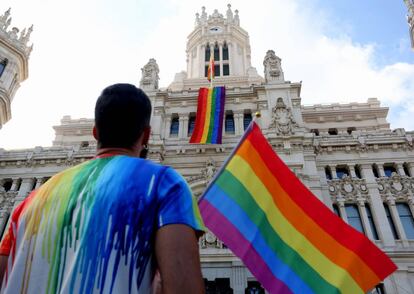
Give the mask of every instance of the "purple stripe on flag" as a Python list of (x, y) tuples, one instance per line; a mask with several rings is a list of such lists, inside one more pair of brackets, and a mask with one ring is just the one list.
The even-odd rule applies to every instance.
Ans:
[(220, 87), (220, 108), (218, 126), (218, 144), (221, 144), (222, 142), (223, 122), (224, 111), (225, 103), (225, 87), (223, 86), (224, 87)]
[[(199, 207), (205, 223), (208, 228), (214, 231), (215, 235), (229, 247), (235, 255), (239, 256), (252, 273), (261, 283), (265, 289), (271, 293), (293, 293), (283, 282), (276, 278), (257, 252), (238, 230), (212, 205), (204, 198), (199, 204)], [(213, 218), (214, 222), (210, 223)]]

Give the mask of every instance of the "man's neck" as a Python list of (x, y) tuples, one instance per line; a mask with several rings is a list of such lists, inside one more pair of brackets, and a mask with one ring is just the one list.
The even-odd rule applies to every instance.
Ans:
[(139, 157), (139, 152), (136, 151), (128, 148), (120, 148), (114, 147), (111, 147), (107, 148), (98, 148), (96, 153), (96, 157), (103, 157), (117, 155), (124, 155), (134, 157)]

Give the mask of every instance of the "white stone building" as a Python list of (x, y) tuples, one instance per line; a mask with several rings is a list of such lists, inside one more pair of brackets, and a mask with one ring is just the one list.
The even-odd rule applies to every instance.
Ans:
[[(271, 49), (265, 54), (263, 78), (251, 64), (249, 35), (241, 26), (238, 11), (232, 11), (230, 4), (224, 16), (216, 10), (209, 16), (203, 7), (201, 14), (197, 14), (193, 31), (189, 34), (187, 44), (187, 70), (176, 74), (174, 81), (165, 89), (158, 89), (159, 67), (153, 58), (142, 69), (141, 86), (151, 98), (153, 108), (150, 159), (174, 167), (186, 178), (195, 195), (200, 196), (215, 173), (234, 147), (256, 111), (261, 111), (260, 124), (264, 133), (275, 150), (296, 174), (327, 206), (331, 208), (346, 221), (365, 234), (392, 258), (398, 266), (398, 271), (377, 288), (375, 293), (414, 293), (414, 132), (401, 129), (391, 130), (387, 118), (388, 108), (382, 107), (376, 98), (368, 98), (366, 103), (358, 103), (303, 106), (301, 102), (301, 84), (285, 80), (280, 60)], [(49, 177), (61, 170), (89, 159), (94, 155), (96, 144), (91, 134), (93, 119), (73, 119), (69, 116), (64, 116), (60, 125), (54, 127), (56, 136), (52, 147), (39, 147), (23, 150), (0, 150), (0, 234), (4, 229), (12, 208)], [(207, 283), (207, 293), (264, 293), (260, 292), (244, 292), (258, 286), (254, 278), (239, 260), (212, 233), (207, 233), (200, 242), (202, 270)], [(210, 54), (214, 54), (216, 75), (215, 86), (226, 86), (226, 97), (223, 144), (217, 145), (196, 145), (187, 143), (194, 127), (198, 90), (200, 86), (207, 86), (206, 69)]]
[(5, 123), (11, 119), (11, 103), (17, 90), (22, 82), (28, 78), (28, 60), (33, 47), (28, 45), (29, 39), (33, 29), (33, 26), (27, 29), (23, 29), (19, 34), (19, 29), (15, 27), (8, 29), (11, 24), (10, 9), (8, 9), (4, 14), (0, 16), (0, 129)]

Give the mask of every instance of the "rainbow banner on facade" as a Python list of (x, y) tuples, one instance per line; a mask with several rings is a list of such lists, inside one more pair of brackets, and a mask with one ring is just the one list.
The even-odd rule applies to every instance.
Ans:
[(208, 88), (200, 88), (199, 90), (197, 111), (195, 125), (190, 141), (190, 143), (209, 144), (221, 144), (222, 140), (222, 134), (225, 98), (225, 86), (220, 87)]
[(199, 205), (205, 225), (241, 259), (261, 284), (271, 293), (365, 293), (397, 269), (395, 264), (366, 237), (341, 220), (302, 184), (272, 149), (255, 122), (252, 122), (240, 142), (200, 200)]

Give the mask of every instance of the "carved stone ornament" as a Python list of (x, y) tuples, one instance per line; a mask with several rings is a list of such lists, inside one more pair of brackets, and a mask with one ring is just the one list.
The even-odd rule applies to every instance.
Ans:
[(213, 178), (217, 170), (214, 160), (211, 158), (210, 158), (206, 161), (206, 165), (205, 167), (202, 171), (202, 173), (205, 178), (207, 182), (210, 182)]
[(393, 172), (390, 177), (383, 177), (376, 179), (378, 186), (379, 193), (384, 195), (389, 194), (390, 194), (396, 197), (404, 197), (408, 195), (410, 189), (414, 192), (412, 188), (412, 179), (405, 176), (401, 176), (394, 172)]
[(276, 106), (273, 108), (272, 113), (272, 119), (271, 121), (270, 128), (275, 128), (277, 134), (280, 135), (290, 135), (294, 134), (294, 129), (298, 126), (294, 119), (290, 109), (287, 108), (282, 98), (278, 98), (277, 101)]
[(284, 76), (283, 71), (281, 65), (281, 59), (274, 54), (276, 53), (272, 50), (268, 50), (265, 57), (263, 62), (264, 68), (264, 72), (266, 83), (279, 82), (283, 82), (284, 80)]
[(142, 77), (140, 82), (140, 86), (142, 89), (149, 90), (153, 90), (158, 89), (159, 73), (159, 68), (154, 58), (151, 58), (147, 64), (141, 69), (142, 71)]
[(366, 185), (365, 180), (362, 179), (352, 178), (348, 176), (345, 176), (341, 179), (335, 179), (328, 181), (328, 186), (329, 192), (334, 202), (349, 201), (353, 202), (358, 201), (367, 202), (368, 189)]
[(200, 239), (200, 244), (201, 248), (205, 249), (206, 248), (217, 248), (221, 249), (224, 248), (223, 244), (212, 232), (208, 231), (207, 232), (207, 233), (203, 235)]

